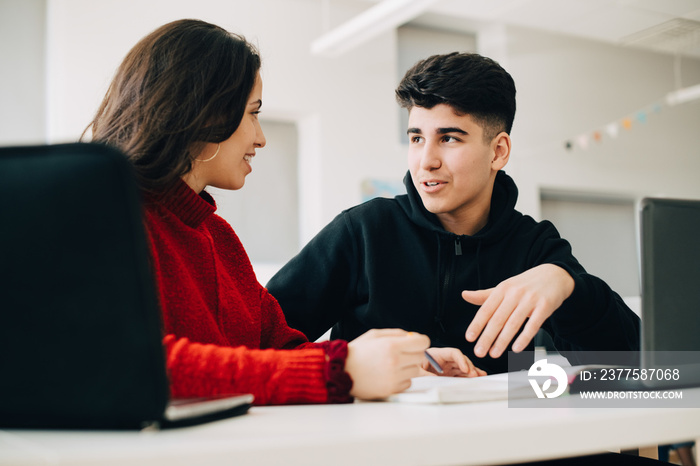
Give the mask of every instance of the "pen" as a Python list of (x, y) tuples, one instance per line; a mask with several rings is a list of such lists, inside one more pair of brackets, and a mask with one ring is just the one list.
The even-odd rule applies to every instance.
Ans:
[[(427, 350), (425, 350), (424, 353), (430, 364), (436, 371), (439, 374), (443, 374), (443, 370), (442, 368), (436, 360), (429, 354)], [(415, 332), (410, 331), (406, 334), (409, 335), (413, 335), (414, 333)]]
[(442, 374), (443, 370), (436, 360), (427, 352), (429, 351), (425, 351), (425, 355), (431, 365), (437, 372), (437, 373)]

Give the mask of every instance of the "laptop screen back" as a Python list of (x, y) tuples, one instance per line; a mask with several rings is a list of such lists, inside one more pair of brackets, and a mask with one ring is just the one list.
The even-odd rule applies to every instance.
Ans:
[(136, 185), (128, 162), (122, 154), (105, 146), (89, 144), (68, 144), (55, 146), (0, 149), (0, 285), (2, 289), (0, 324), (0, 425), (6, 427), (135, 428), (145, 421), (162, 417), (168, 398), (168, 386), (161, 340), (160, 317), (151, 274)]
[(700, 351), (700, 201), (646, 198), (642, 203), (641, 213), (642, 309), (643, 331), (642, 338), (642, 348), (646, 351)]

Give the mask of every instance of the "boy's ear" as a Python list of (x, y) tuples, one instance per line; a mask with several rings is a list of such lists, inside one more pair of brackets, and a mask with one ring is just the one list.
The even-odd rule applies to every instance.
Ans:
[(493, 152), (492, 169), (496, 171), (502, 169), (507, 163), (509, 159), (511, 148), (511, 140), (509, 135), (505, 132), (501, 132), (496, 136), (492, 142)]

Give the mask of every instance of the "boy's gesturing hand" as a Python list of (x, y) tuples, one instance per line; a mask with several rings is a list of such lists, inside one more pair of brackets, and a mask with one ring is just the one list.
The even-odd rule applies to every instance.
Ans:
[(491, 289), (461, 292), (465, 301), (481, 306), (467, 329), (465, 336), (468, 341), (473, 342), (479, 337), (473, 353), (479, 357), (484, 357), (488, 353), (493, 359), (501, 356), (526, 320), (525, 327), (513, 344), (513, 350), (517, 352), (522, 351), (534, 337), (546, 319), (552, 315), (571, 294), (574, 289), (574, 280), (564, 269), (553, 264), (542, 264), (504, 281)]

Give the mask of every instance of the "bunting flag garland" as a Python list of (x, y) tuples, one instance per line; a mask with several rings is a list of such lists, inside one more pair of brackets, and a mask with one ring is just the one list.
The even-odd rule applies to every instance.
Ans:
[(620, 133), (620, 128), (626, 131), (629, 131), (636, 127), (647, 123), (649, 117), (660, 114), (663, 110), (664, 106), (673, 106), (700, 99), (700, 84), (670, 92), (662, 101), (655, 102), (648, 106), (638, 111), (617, 120), (604, 125), (600, 128), (583, 133), (572, 139), (565, 141), (564, 147), (570, 151), (576, 146), (584, 150), (588, 148), (591, 140), (600, 143), (604, 140), (603, 134), (605, 134), (611, 139), (616, 139)]
[(633, 113), (595, 129), (583, 133), (564, 142), (564, 147), (570, 151), (575, 148), (579, 148), (585, 150), (591, 146), (591, 142), (598, 144), (603, 142), (607, 139), (615, 139), (619, 136), (621, 131), (629, 131), (648, 122), (649, 118), (659, 114), (663, 111), (663, 103), (656, 102), (639, 111)]
[(606, 133), (612, 138), (616, 138), (619, 132), (619, 127), (617, 123), (613, 122), (614, 123), (609, 123), (606, 127)]
[(588, 136), (584, 134), (578, 136), (577, 141), (578, 144), (581, 148), (586, 149), (588, 148)]

